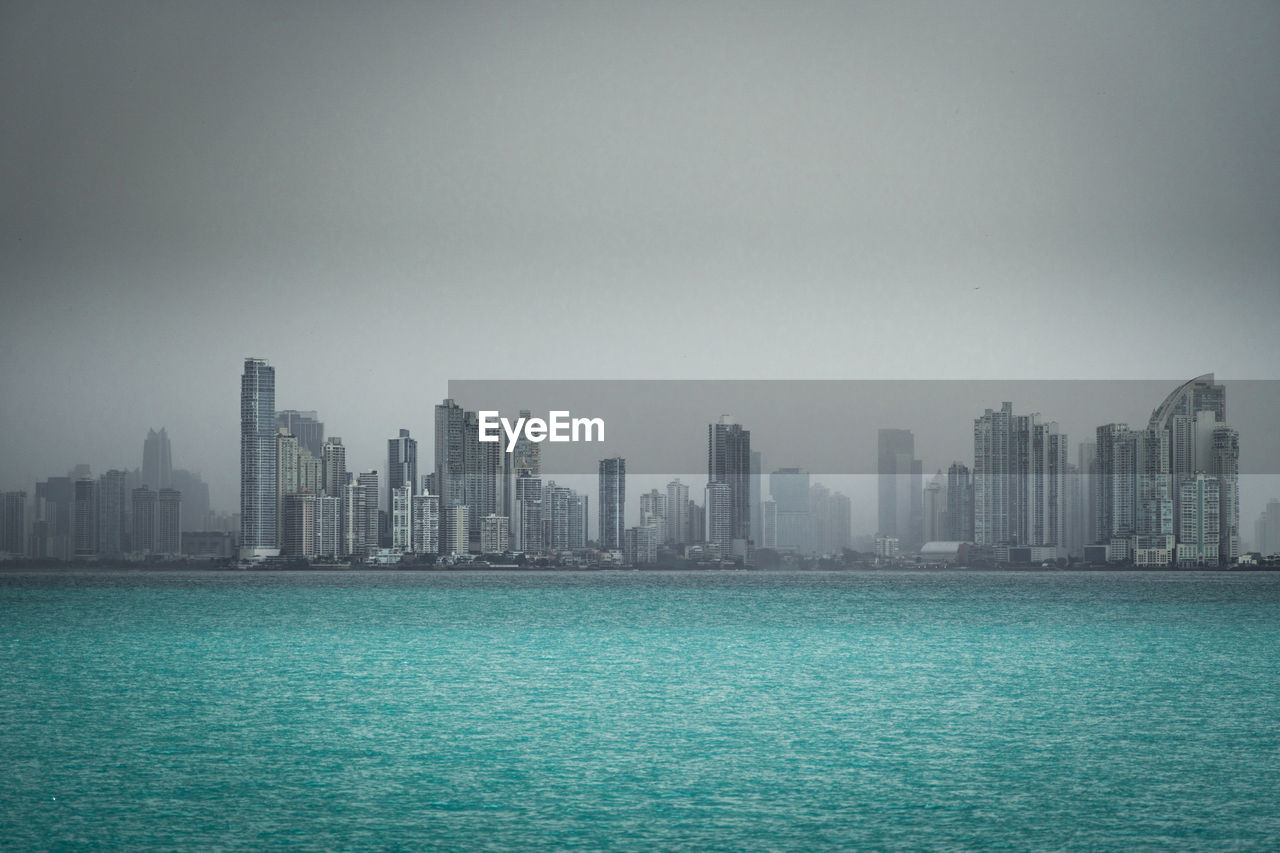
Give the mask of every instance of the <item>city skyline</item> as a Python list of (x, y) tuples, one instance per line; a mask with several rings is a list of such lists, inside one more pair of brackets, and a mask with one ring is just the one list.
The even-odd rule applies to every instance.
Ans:
[[(380, 469), (383, 443), (403, 426), (424, 437), (450, 377), (1179, 379), (1214, 371), (1219, 377), (1270, 379), (1280, 355), (1271, 319), (1280, 314), (1280, 195), (1275, 178), (1280, 112), (1273, 110), (1278, 12), (1271, 4), (1235, 4), (1230, 10), (1117, 4), (867, 8), (855, 3), (802, 14), (709, 5), (696, 8), (591, 6), (496, 13), (432, 4), (409, 9), (316, 8), (284, 19), (250, 4), (215, 22), (192, 7), (9, 6), (0, 57), (0, 114), (13, 118), (4, 140), (0, 422), (0, 484), (16, 489), (85, 461), (102, 470), (133, 458), (138, 437), (163, 424), (175, 441), (176, 465), (203, 473), (221, 510), (235, 506), (237, 444), (225, 418), (238, 390), (226, 366), (259, 352), (292, 380), (278, 407), (318, 413), (349, 448), (351, 470)], [(390, 342), (424, 341), (431, 356), (411, 364), (389, 355)], [(733, 331), (707, 347), (708, 318)]]
[[(1103, 438), (1104, 430), (1119, 430), (1116, 436), (1141, 436), (1123, 424), (1098, 425), (1095, 436), (1086, 431), (1084, 440), (1060, 432), (1055, 421), (1046, 422), (1038, 413), (1026, 416), (1012, 414), (1011, 403), (1002, 404), (1004, 435), (1001, 446), (1011, 446), (1008, 435), (1022, 435), (1022, 453), (1038, 452), (1044, 472), (1031, 478), (1025, 494), (995, 496), (996, 504), (1012, 506), (991, 517), (1001, 519), (1007, 516), (1013, 528), (989, 530), (982, 522), (992, 511), (987, 508), (993, 499), (980, 488), (963, 499), (971, 503), (972, 517), (968, 523), (979, 522), (976, 528), (955, 527), (958, 517), (953, 512), (946, 522), (948, 531), (971, 530), (977, 543), (1020, 542), (1078, 553), (1084, 545), (1091, 544), (1097, 529), (1109, 529), (1105, 506), (1095, 506), (1097, 496), (1069, 493), (1069, 488), (1082, 489), (1071, 475), (1088, 471), (1083, 455), (1087, 446), (1092, 454), (1113, 440)], [(1184, 502), (1180, 488), (1193, 472), (1215, 473), (1220, 470), (1231, 474), (1230, 489), (1225, 482), (1221, 486), (1222, 516), (1224, 526), (1230, 519), (1230, 526), (1222, 528), (1221, 554), (1234, 557), (1257, 538), (1260, 545), (1267, 537), (1252, 530), (1254, 517), (1272, 497), (1268, 495), (1255, 504), (1243, 499), (1240, 484), (1251, 480), (1249, 472), (1240, 466), (1240, 432), (1223, 419), (1227, 411), (1225, 384), (1215, 384), (1213, 374), (1208, 374), (1177, 384), (1151, 411), (1149, 432), (1157, 427), (1167, 435), (1159, 451), (1168, 472), (1162, 498), (1168, 503), (1169, 528), (1166, 532), (1180, 539), (1180, 516)], [(347, 514), (343, 508), (351, 498), (347, 491), (346, 448), (339, 436), (326, 436), (317, 412), (291, 410), (255, 412), (258, 397), (275, 399), (274, 369), (263, 359), (246, 359), (246, 373), (242, 378), (242, 429), (255, 424), (260, 431), (270, 430), (271, 441), (278, 455), (279, 442), (286, 439), (293, 442), (293, 454), (303, 456), (290, 463), (292, 468), (276, 467), (276, 478), (288, 478), (292, 485), (276, 493), (274, 508), (276, 531), (273, 538), (277, 548), (283, 545), (287, 493), (298, 489), (318, 495), (328, 492), (334, 503), (331, 513), (335, 527), (332, 541), (338, 541), (337, 520)], [(448, 434), (444, 413), (454, 410), (460, 431), (457, 438), (470, 438), (462, 443), (464, 447), (474, 446), (485, 451), (474, 450), (464, 456), (468, 459), (488, 460), (482, 468), (471, 473), (470, 461), (461, 470), (467, 475), (457, 478), (467, 484), (460, 499), (480, 502), (480, 511), (471, 514), (468, 519), (470, 546), (474, 551), (480, 540), (484, 518), (496, 514), (518, 525), (514, 508), (517, 497), (516, 470), (540, 475), (541, 444), (522, 438), (508, 455), (495, 451), (496, 446), (474, 442), (477, 425), (476, 413), (461, 408), (451, 399), (437, 406), (437, 426)], [(984, 463), (975, 443), (973, 455), (964, 454), (949, 466), (947, 480), (937, 480), (945, 485), (945, 492), (929, 496), (923, 488), (920, 459), (910, 459), (910, 481), (921, 488), (912, 488), (912, 502), (903, 504), (902, 512), (910, 515), (913, 532), (905, 537), (898, 535), (904, 549), (913, 549), (927, 541), (944, 537), (924, 537), (923, 501), (930, 499), (931, 529), (936, 533), (942, 530), (943, 516), (952, 493), (957, 487), (951, 480), (956, 465), (965, 470), (970, 462), (974, 465), (972, 477), (967, 478), (971, 492), (974, 483), (982, 484), (982, 475), (991, 473), (990, 463)], [(856, 535), (895, 535), (884, 527), (884, 485), (904, 477), (885, 476), (884, 459), (886, 436), (905, 436), (905, 458), (914, 456), (911, 430), (879, 429), (880, 459), (877, 469), (877, 487), (880, 492), (880, 521), (870, 528), (865, 525), (866, 497), (854, 490), (850, 506), (863, 510), (861, 525), (855, 512), (847, 540)], [(733, 512), (750, 517), (763, 508), (763, 500), (778, 497), (761, 488), (764, 471), (760, 470), (760, 453), (745, 445), (735, 453), (735, 465), (741, 472), (725, 479), (748, 478), (753, 503), (749, 511), (743, 513), (735, 498)], [(171, 467), (167, 430), (162, 427), (159, 432), (149, 428), (143, 451), (142, 469), (135, 469), (132, 477), (145, 479), (144, 470), (157, 467), (163, 457), (166, 469)], [(726, 465), (725, 430), (739, 430), (732, 417), (724, 415), (708, 427), (707, 452), (708, 475), (712, 475), (715, 465)], [(398, 464), (409, 470), (403, 460), (417, 458), (417, 442), (411, 438), (409, 429), (401, 428), (399, 437), (386, 440), (388, 449), (382, 476), (386, 481), (390, 469)], [(389, 520), (384, 520), (385, 527), (378, 530), (373, 508), (380, 503), (368, 503), (372, 493), (358, 499), (369, 507), (362, 522), (368, 529), (365, 537), (385, 542), (391, 534)], [(622, 530), (638, 501), (642, 513), (646, 494), (632, 486), (630, 499), (619, 513)], [(254, 511), (240, 516), (241, 539), (248, 542), (255, 542), (254, 535), (245, 533), (271, 521), (254, 521)], [(405, 498), (418, 494), (418, 489), (434, 488), (438, 476), (434, 474), (419, 479), (413, 474), (407, 474), (412, 489)], [(307, 436), (307, 443), (322, 447), (322, 457), (316, 458), (281, 424), (287, 424)], [(1116, 529), (1152, 532), (1151, 521), (1144, 524), (1136, 517), (1111, 525)], [(747, 535), (735, 536), (724, 533), (725, 541), (719, 544), (726, 548), (733, 538), (749, 539), (759, 545), (759, 535), (733, 528)], [(773, 507), (782, 521), (783, 541), (787, 539), (786, 527), (788, 511), (785, 498), (781, 507)], [(199, 478), (184, 470), (177, 470), (168, 476), (203, 485)], [(198, 514), (184, 517), (183, 530), (204, 531), (208, 526), (190, 522), (190, 518), (202, 518)], [(1068, 512), (1075, 518), (1089, 517), (1090, 521), (1070, 530), (1064, 520)], [(1219, 438), (1230, 445), (1230, 462), (1222, 462), (1218, 446)], [(253, 454), (247, 446), (242, 461), (242, 471), (253, 471)], [(366, 476), (377, 476), (377, 468), (358, 476), (351, 469), (351, 488)], [(1239, 387), (1274, 391), (1271, 383), (1251, 383)], [(389, 492), (381, 511), (389, 517), (394, 500)], [(89, 474), (89, 466), (78, 466), (67, 486), (75, 486), (76, 473)], [(987, 414), (974, 421), (975, 427), (994, 416), (988, 407)], [(1208, 425), (1201, 425), (1193, 411), (1209, 416)], [(1081, 465), (1077, 466), (1066, 461), (1078, 452)], [(700, 511), (706, 511), (711, 494), (704, 495)], [(250, 476), (244, 484), (252, 494), (254, 477)], [(444, 500), (437, 511), (444, 513), (451, 504)], [(745, 477), (747, 458), (751, 461), (751, 477)], [(1219, 499), (1218, 484), (1213, 484), (1215, 501)], [(510, 534), (512, 542), (520, 540), (518, 531)], [(582, 512), (583, 524), (589, 519), (584, 505)], [(560, 474), (562, 479), (573, 482), (573, 476)], [(28, 527), (34, 519), (28, 509)], [(207, 507), (197, 497), (196, 506)], [(837, 477), (835, 484), (838, 488), (844, 485)], [(665, 489), (671, 485), (664, 482), (657, 485)], [(1244, 447), (1250, 444), (1247, 431)], [(936, 477), (941, 478), (943, 470), (939, 468)], [(483, 484), (483, 491), (471, 494)], [(73, 542), (70, 551), (78, 550)], [(437, 468), (442, 463), (437, 455)], [(596, 507), (606, 504), (602, 499)]]

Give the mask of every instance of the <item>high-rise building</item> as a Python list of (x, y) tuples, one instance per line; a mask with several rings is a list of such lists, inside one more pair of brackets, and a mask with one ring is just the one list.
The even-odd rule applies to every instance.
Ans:
[(1194, 478), (1182, 482), (1179, 491), (1180, 517), (1183, 523), (1176, 550), (1178, 566), (1217, 566), (1220, 561), (1220, 502), (1219, 479), (1214, 476), (1198, 473)]
[(442, 512), (445, 508), (464, 504), (466, 500), (464, 475), (465, 469), (465, 412), (453, 399), (446, 399), (435, 407), (435, 443), (434, 447), (436, 483), (440, 495)]
[(412, 545), (412, 507), (413, 487), (411, 481), (405, 481), (399, 486), (392, 489), (390, 506), (391, 522), (391, 548), (395, 551), (403, 554), (411, 551)]
[(769, 475), (769, 491), (774, 502), (777, 519), (775, 543), (773, 547), (780, 551), (799, 553), (810, 553), (813, 549), (813, 527), (810, 511), (811, 484), (809, 472), (798, 468), (780, 468)]
[(398, 437), (388, 440), (387, 507), (391, 511), (394, 493), (408, 482), (410, 494), (418, 479), (417, 470), (417, 441), (411, 438), (409, 429), (400, 429)]
[(436, 554), (439, 550), (440, 509), (438, 495), (423, 493), (411, 497), (411, 551), (416, 554)]
[(36, 484), (35, 495), (34, 520), (32, 527), (30, 552), (32, 556), (66, 560), (70, 558), (73, 550), (72, 523), (74, 500), (74, 481), (69, 477), (55, 477)]
[(98, 555), (98, 499), (97, 482), (89, 477), (82, 477), (75, 480), (73, 527), (74, 556), (78, 558), (92, 557)]
[(818, 554), (829, 555), (839, 555), (849, 546), (851, 539), (851, 500), (840, 492), (833, 492), (821, 484), (813, 484), (810, 489), (810, 517), (813, 523), (812, 550)]
[(749, 538), (757, 543), (760, 541), (762, 528), (761, 505), (763, 499), (762, 490), (762, 455), (760, 451), (750, 451), (749, 469), (749, 511), (750, 523), (748, 531)]
[(741, 537), (735, 537), (734, 512), (736, 501), (732, 486), (728, 482), (716, 481), (709, 481), (705, 488), (704, 495), (706, 542), (717, 547), (720, 557), (728, 556), (732, 551), (733, 540)]
[(158, 492), (146, 486), (133, 489), (131, 496), (132, 511), (131, 550), (136, 553), (145, 554), (157, 552), (157, 514)]
[(480, 541), (480, 553), (485, 554), (502, 554), (509, 549), (508, 517), (491, 514), (482, 519)]
[(364, 546), (367, 552), (380, 546), (379, 483), (379, 476), (376, 470), (359, 473), (357, 481), (361, 488), (365, 503), (362, 515), (365, 523), (363, 537)]
[(1085, 441), (1078, 444), (1077, 474), (1080, 498), (1077, 524), (1079, 528), (1077, 536), (1082, 545), (1095, 543), (1099, 541), (1097, 525), (1095, 482), (1097, 475), (1097, 441)]
[(341, 515), (342, 537), (340, 554), (344, 556), (363, 556), (367, 553), (366, 532), (368, 527), (365, 488), (362, 483), (347, 483), (344, 489)]
[(1100, 544), (1127, 538), (1135, 532), (1134, 513), (1135, 461), (1133, 457), (1134, 442), (1126, 423), (1114, 423), (1096, 427), (1095, 477), (1092, 477), (1094, 494), (1095, 527)]
[(543, 552), (543, 496), (541, 477), (525, 474), (516, 478), (514, 482), (514, 496), (511, 520), (511, 546), (516, 550), (531, 554), (538, 554)]
[(453, 555), (465, 554), (469, 552), (469, 508), (465, 505), (455, 505), (441, 509), (444, 524), (440, 538), (443, 553)]
[(569, 550), (569, 533), (570, 529), (569, 508), (572, 492), (569, 488), (557, 485), (554, 481), (548, 481), (542, 491), (543, 544), (546, 551), (553, 552)]
[(306, 449), (316, 459), (322, 458), (325, 438), (324, 423), (319, 420), (316, 411), (280, 410), (275, 417), (277, 426), (286, 430), (286, 432), (297, 437), (301, 448)]
[(668, 521), (667, 502), (666, 494), (655, 489), (640, 495), (640, 527), (649, 526), (653, 527), (660, 543), (668, 541), (667, 532)]
[(600, 460), (598, 480), (599, 510), (599, 547), (604, 550), (621, 550), (623, 542), (625, 499), (625, 484), (626, 466), (625, 459), (621, 457)]
[(998, 412), (989, 408), (974, 423), (974, 464), (972, 482), (973, 539), (977, 544), (995, 547), (998, 554), (1010, 547), (1023, 546), (1055, 549), (1065, 556), (1066, 488), (1068, 439), (1055, 422), (1043, 422), (1038, 414), (1014, 415), (1011, 402), (1005, 401)]
[(1240, 557), (1239, 458), (1239, 431), (1224, 424), (1218, 424), (1212, 431), (1212, 453), (1210, 471), (1219, 480), (1220, 500), (1220, 539), (1219, 556), (1222, 563), (1233, 563)]
[(946, 514), (947, 541), (974, 542), (974, 505), (973, 484), (969, 468), (958, 460), (949, 467), (947, 478)]
[(129, 530), (125, 527), (129, 518), (130, 503), (128, 489), (128, 476), (124, 471), (113, 469), (100, 476), (98, 484), (98, 551), (105, 556), (118, 556), (125, 553)]
[(142, 484), (156, 490), (173, 486), (173, 475), (171, 447), (166, 430), (162, 427), (159, 431), (149, 430), (144, 442), (142, 472)]
[[(922, 469), (915, 457), (913, 432), (905, 429), (879, 429), (877, 434), (878, 524), (880, 535), (894, 537), (904, 542), (915, 542), (923, 532), (923, 516), (922, 495), (918, 498), (916, 493), (922, 490)], [(920, 532), (915, 532), (918, 503), (919, 508)], [(778, 511), (782, 512), (781, 500)]]
[(278, 542), (275, 387), (274, 369), (261, 359), (249, 358), (245, 360), (241, 389), (241, 443), (240, 558), (246, 560), (255, 560), (280, 553)]
[(277, 533), (280, 545), (283, 550), (285, 533), (283, 527), (285, 505), (287, 496), (300, 492), (300, 474), (299, 467), (302, 449), (296, 437), (281, 427), (276, 432), (276, 506), (277, 518), (280, 522), (277, 526)]
[(1280, 552), (1280, 500), (1271, 499), (1255, 523), (1255, 540), (1253, 544), (1254, 549), (1265, 558)]
[(568, 548), (572, 551), (581, 551), (586, 549), (588, 540), (588, 521), (589, 501), (588, 496), (571, 490), (568, 502)]
[(705, 508), (691, 499), (688, 506), (689, 528), (690, 526), (689, 544), (707, 542), (707, 534)]
[(333, 436), (328, 439), (323, 446), (322, 467), (322, 479), (323, 491), (330, 496), (341, 497), (348, 481), (345, 450), (341, 437)]
[(181, 518), (182, 496), (180, 491), (170, 488), (165, 488), (158, 491), (155, 506), (155, 538), (154, 551), (161, 554), (176, 555), (181, 553), (181, 535), (182, 525)]
[(1010, 438), (1013, 415), (1011, 402), (1005, 402), (999, 411), (988, 409), (974, 423), (974, 465), (972, 478), (973, 492), (974, 542), (979, 545), (992, 546), (1002, 543), (1008, 544), (1012, 532), (1009, 515), (1010, 489)]
[(27, 553), (26, 532), (26, 509), (27, 493), (23, 491), (4, 492), (0, 501), (0, 552), (12, 555), (22, 555)]
[(670, 544), (688, 544), (692, 541), (690, 537), (688, 505), (689, 501), (689, 488), (677, 478), (667, 484), (667, 505), (669, 516), (667, 528), (667, 539)]
[(479, 417), (477, 412), (465, 411), (464, 416), (464, 495), (470, 510), (470, 537), (472, 545), (478, 549), (482, 520), (490, 514), (496, 514), (506, 503), (503, 478), (506, 457), (501, 442), (479, 442)]
[(316, 556), (317, 496), (310, 493), (294, 492), (285, 496), (281, 528), (282, 534), (281, 553), (289, 556), (310, 558)]
[(708, 482), (727, 484), (730, 490), (729, 524), (730, 542), (734, 539), (748, 540), (750, 536), (750, 432), (735, 422), (731, 415), (722, 415), (719, 422), (708, 426)]
[(947, 500), (947, 485), (940, 469), (925, 488), (923, 498), (924, 520), (924, 532), (923, 539), (927, 542), (945, 540), (947, 536), (944, 526), (946, 521)]
[(767, 549), (777, 549), (777, 503), (771, 499), (762, 502), (761, 511), (762, 528), (760, 546)]
[[(182, 493), (182, 525), (185, 531), (204, 531), (209, 529), (211, 522), (209, 491), (208, 484), (204, 482), (199, 473), (184, 469), (173, 469), (172, 487)], [(220, 540), (208, 540), (211, 542)]]

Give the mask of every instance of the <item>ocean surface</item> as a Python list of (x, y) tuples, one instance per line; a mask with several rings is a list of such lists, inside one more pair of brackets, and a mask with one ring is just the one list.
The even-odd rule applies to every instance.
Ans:
[(1280, 849), (1280, 573), (908, 573), (600, 572), (30, 573), (0, 572), (0, 846), (7, 848), (573, 850), (1074, 849)]

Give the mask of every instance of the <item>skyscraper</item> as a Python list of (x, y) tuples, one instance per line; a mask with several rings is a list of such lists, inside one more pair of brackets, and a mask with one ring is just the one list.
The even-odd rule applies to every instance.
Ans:
[(706, 542), (718, 548), (719, 557), (728, 557), (732, 552), (732, 543), (735, 538), (734, 533), (734, 513), (736, 502), (733, 489), (728, 482), (711, 481), (705, 486), (704, 495)]
[(623, 543), (625, 496), (625, 480), (626, 466), (625, 459), (621, 457), (600, 460), (598, 485), (599, 501), (599, 547), (604, 550), (621, 550)]
[(776, 530), (773, 547), (780, 551), (808, 553), (812, 550), (813, 529), (809, 503), (811, 494), (810, 475), (808, 471), (797, 468), (780, 468), (769, 475), (769, 491), (775, 504)]
[(379, 476), (376, 470), (361, 473), (357, 479), (364, 501), (364, 510), (361, 514), (364, 520), (363, 541), (366, 551), (379, 547), (380, 518), (379, 513)]
[(390, 512), (391, 516), (391, 549), (403, 554), (410, 551), (412, 546), (412, 507), (413, 487), (411, 481), (406, 481), (391, 490)]
[(300, 447), (305, 448), (317, 459), (322, 458), (324, 441), (324, 423), (319, 420), (316, 411), (281, 410), (276, 415), (276, 424), (298, 438)]
[(117, 556), (124, 553), (127, 538), (126, 521), (129, 516), (129, 499), (127, 485), (128, 477), (124, 471), (113, 469), (100, 476), (98, 486), (98, 511), (99, 551), (102, 555)]
[(387, 501), (386, 506), (390, 512), (395, 490), (403, 487), (408, 482), (410, 494), (417, 479), (417, 441), (410, 437), (410, 430), (401, 428), (397, 438), (388, 439)]
[(750, 432), (735, 422), (731, 415), (722, 415), (719, 422), (708, 426), (708, 482), (725, 484), (730, 488), (729, 525), (729, 539), (750, 539), (750, 489), (751, 463)]
[(439, 539), (440, 519), (439, 496), (423, 493), (411, 497), (411, 551), (416, 554), (436, 554), (439, 550)]
[(466, 502), (464, 474), (465, 468), (464, 438), (465, 428), (465, 411), (452, 399), (446, 399), (435, 406), (435, 440), (434, 447), (436, 484), (440, 495), (442, 516), (446, 507), (461, 505)]
[(73, 527), (74, 557), (83, 558), (96, 556), (98, 552), (98, 497), (97, 482), (89, 477), (75, 479)]
[(150, 429), (144, 442), (142, 472), (142, 484), (156, 490), (172, 487), (173, 483), (173, 474), (170, 442), (164, 427), (157, 431)]
[(340, 437), (335, 436), (328, 439), (323, 446), (322, 469), (323, 491), (328, 495), (341, 498), (347, 481), (345, 448)]
[(26, 503), (27, 493), (23, 491), (3, 492), (0, 508), (0, 552), (16, 555), (21, 555), (27, 553), (26, 540)]
[(667, 505), (668, 517), (667, 534), (668, 542), (672, 544), (686, 544), (691, 543), (689, 525), (689, 515), (688, 511), (689, 495), (688, 486), (676, 478), (667, 484)]
[(249, 358), (245, 360), (241, 389), (241, 510), (240, 559), (255, 560), (279, 554), (277, 514), (275, 386), (274, 369), (261, 359)]
[[(878, 531), (880, 535), (898, 539), (905, 543), (916, 543), (923, 530), (916, 531), (918, 515), (919, 527), (923, 528), (923, 496), (915, 494), (922, 490), (922, 470), (914, 455), (914, 436), (909, 429), (879, 429), (877, 436), (878, 511)], [(779, 500), (779, 513), (784, 510)]]
[(156, 518), (155, 523), (155, 553), (174, 555), (181, 553), (181, 509), (182, 497), (180, 492), (171, 488), (165, 488), (158, 491), (155, 507)]
[(539, 476), (518, 476), (514, 482), (513, 512), (510, 531), (513, 548), (531, 554), (537, 554), (543, 552), (543, 498), (542, 481)]
[(1212, 460), (1210, 472), (1218, 478), (1219, 484), (1220, 518), (1220, 537), (1219, 558), (1222, 563), (1234, 562), (1240, 556), (1239, 515), (1239, 434), (1236, 429), (1220, 423), (1212, 432)]
[(131, 495), (132, 511), (131, 550), (136, 553), (152, 553), (156, 551), (157, 534), (156, 523), (156, 510), (158, 499), (157, 491), (146, 486), (141, 486), (133, 490)]
[(1179, 566), (1217, 566), (1220, 561), (1220, 545), (1222, 540), (1220, 528), (1220, 495), (1218, 478), (1199, 472), (1194, 478), (1184, 481), (1179, 488), (1180, 516), (1184, 521), (1177, 545), (1177, 562)]
[(947, 536), (948, 541), (974, 542), (974, 506), (973, 485), (969, 468), (957, 460), (949, 467), (947, 477), (947, 492), (945, 512)]

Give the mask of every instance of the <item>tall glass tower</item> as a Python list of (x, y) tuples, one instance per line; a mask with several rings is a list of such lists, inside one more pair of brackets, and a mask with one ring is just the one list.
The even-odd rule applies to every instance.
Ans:
[(274, 370), (263, 359), (247, 358), (244, 364), (241, 395), (241, 513), (240, 554), (241, 560), (256, 560), (279, 554), (278, 541), (276, 457), (275, 380)]
[(626, 463), (623, 457), (600, 460), (599, 466), (599, 547), (605, 550), (621, 550), (623, 543)]

